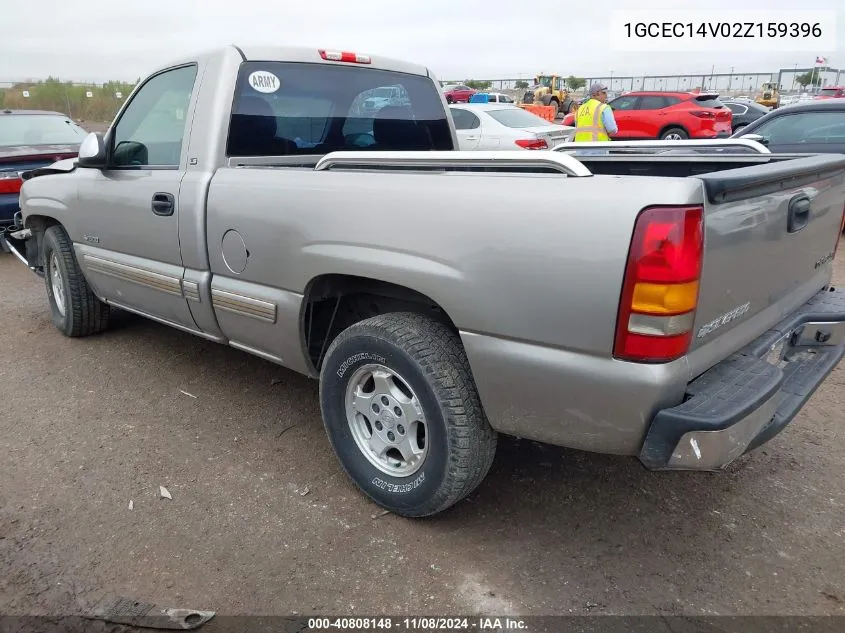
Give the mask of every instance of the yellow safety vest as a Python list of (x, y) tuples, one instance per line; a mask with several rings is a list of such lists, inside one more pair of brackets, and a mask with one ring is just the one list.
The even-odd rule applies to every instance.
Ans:
[(574, 137), (574, 142), (605, 141), (609, 141), (610, 138), (602, 122), (602, 113), (608, 105), (595, 99), (590, 99), (583, 104), (578, 109), (576, 117), (576, 129)]

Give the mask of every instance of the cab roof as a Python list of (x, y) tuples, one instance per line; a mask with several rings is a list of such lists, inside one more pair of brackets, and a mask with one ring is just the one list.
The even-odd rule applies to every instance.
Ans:
[(387, 57), (372, 55), (367, 50), (356, 50), (352, 52), (370, 57), (370, 63), (364, 64), (326, 60), (320, 56), (319, 50), (341, 52), (347, 49), (332, 48), (328, 46), (298, 47), (251, 45), (240, 46), (233, 44), (227, 46), (215, 48), (193, 56), (175, 60), (169, 64), (165, 68), (194, 62), (207, 61), (219, 56), (237, 54), (243, 61), (258, 62), (280, 62), (313, 63), (331, 65), (343, 65), (362, 68), (377, 69), (429, 77), (433, 77), (432, 73), (425, 66)]

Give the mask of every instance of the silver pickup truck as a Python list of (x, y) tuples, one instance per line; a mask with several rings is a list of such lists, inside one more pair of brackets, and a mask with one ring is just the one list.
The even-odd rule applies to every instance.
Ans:
[[(845, 205), (845, 155), (782, 157), (764, 153), (572, 156), (564, 152), (459, 152), (451, 119), (435, 78), (425, 67), (352, 53), (305, 49), (228, 47), (163, 68), (138, 85), (105, 136), (90, 135), (77, 158), (27, 173), (21, 196), (22, 213), (5, 238), (25, 264), (44, 277), (53, 323), (67, 337), (92, 335), (107, 328), (111, 307), (136, 313), (319, 379), (322, 416), (331, 444), (348, 475), (376, 504), (405, 516), (428, 516), (449, 507), (476, 488), (492, 465), (498, 432), (585, 450), (636, 456), (650, 469), (718, 470), (773, 437), (788, 424), (845, 353), (845, 293), (829, 286)], [(404, 101), (374, 110), (361, 102), (377, 88), (400, 86)]]

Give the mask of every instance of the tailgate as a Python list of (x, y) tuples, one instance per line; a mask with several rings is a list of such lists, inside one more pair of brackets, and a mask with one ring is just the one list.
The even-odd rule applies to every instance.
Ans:
[[(833, 256), (840, 233), (845, 203), (845, 156), (825, 155), (799, 158), (697, 176), (704, 184), (707, 200), (705, 215), (705, 250), (691, 351), (712, 346), (722, 357), (732, 353), (767, 330), (825, 286), (831, 278)], [(703, 369), (693, 362), (692, 370)]]

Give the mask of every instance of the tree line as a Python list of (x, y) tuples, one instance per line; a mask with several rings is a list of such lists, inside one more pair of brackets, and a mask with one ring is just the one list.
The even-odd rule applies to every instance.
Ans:
[(80, 85), (53, 78), (49, 78), (43, 81), (18, 83), (9, 88), (0, 88), (0, 109), (16, 109), (47, 110), (60, 112), (77, 120), (110, 122), (137, 84), (118, 81), (111, 81), (101, 85)]

